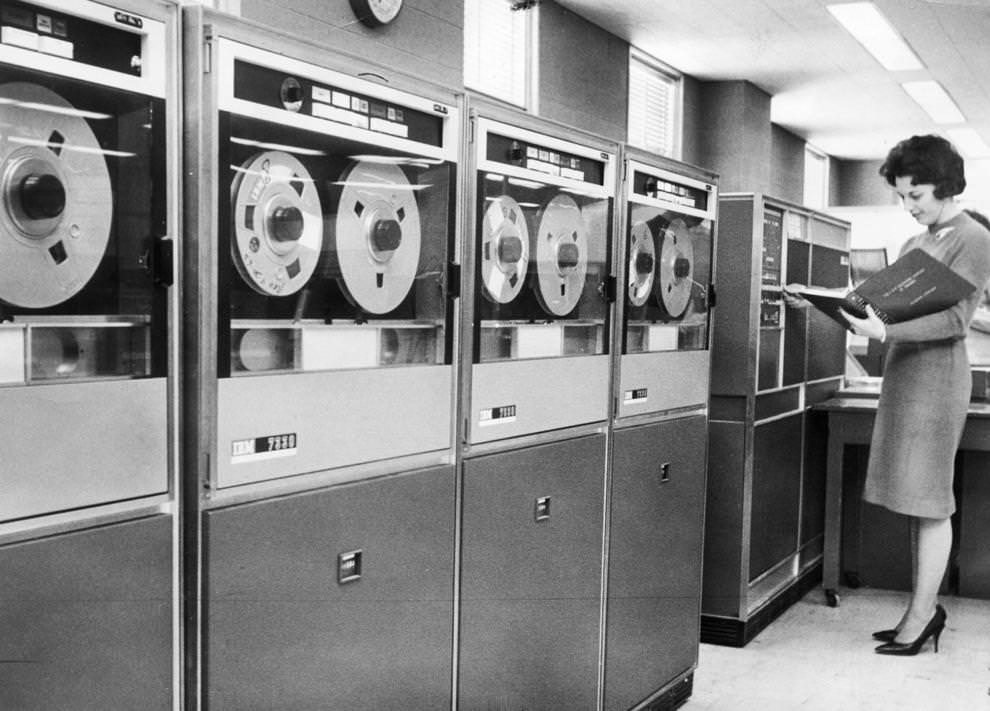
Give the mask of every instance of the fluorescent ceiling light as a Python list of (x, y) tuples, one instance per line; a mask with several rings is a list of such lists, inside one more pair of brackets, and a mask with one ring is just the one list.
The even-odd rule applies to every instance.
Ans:
[(933, 80), (902, 82), (902, 87), (929, 115), (938, 124), (964, 123), (965, 118), (956, 104), (940, 84)]
[(975, 129), (967, 127), (957, 128), (947, 130), (948, 137), (964, 157), (969, 158), (986, 158), (990, 157), (990, 146)]
[(843, 26), (856, 39), (872, 54), (883, 67), (889, 71), (901, 71), (920, 70), (924, 68), (919, 59), (899, 34), (880, 12), (872, 2), (855, 2), (829, 5), (827, 9)]

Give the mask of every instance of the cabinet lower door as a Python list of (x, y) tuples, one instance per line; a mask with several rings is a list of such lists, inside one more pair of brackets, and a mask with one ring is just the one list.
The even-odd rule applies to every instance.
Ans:
[(605, 711), (626, 711), (695, 665), (698, 651), (705, 485), (706, 417), (699, 416), (616, 431), (613, 450), (606, 633), (605, 677)]
[(0, 709), (7, 711), (104, 711), (115, 710), (168, 711), (172, 708), (173, 666), (172, 601), (172, 517), (161, 515), (0, 547)]
[(605, 439), (602, 434), (473, 458), (464, 463), (459, 690), (459, 711), (486, 711), (490, 709), (539, 709), (543, 711), (571, 711), (597, 708), (600, 635)]
[(450, 707), (452, 668), (454, 506), (454, 467), (443, 467), (210, 511), (205, 522), (206, 575), (204, 680), (209, 711), (311, 711), (317, 709), (434, 711)]

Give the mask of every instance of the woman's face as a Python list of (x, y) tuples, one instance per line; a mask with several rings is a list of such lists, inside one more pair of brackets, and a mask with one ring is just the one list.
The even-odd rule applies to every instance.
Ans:
[(897, 176), (894, 187), (900, 198), (905, 209), (910, 212), (916, 221), (923, 225), (932, 225), (938, 222), (947, 200), (934, 197), (935, 185), (931, 184), (914, 184), (912, 176)]

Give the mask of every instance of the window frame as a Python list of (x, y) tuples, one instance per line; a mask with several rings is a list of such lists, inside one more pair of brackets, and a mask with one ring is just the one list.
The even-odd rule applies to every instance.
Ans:
[[(466, 89), (531, 112), (536, 112), (539, 108), (537, 103), (539, 79), (539, 4), (514, 3), (503, 0), (464, 0), (464, 56), (463, 81)], [(523, 86), (519, 95), (507, 95), (501, 91), (503, 87), (485, 83), (483, 73), (471, 77), (470, 70), (475, 66), (481, 67), (485, 61), (485, 49), (480, 42), (472, 42), (472, 23), (475, 19), (471, 13), (480, 14), (486, 4), (493, 8), (498, 5), (503, 6), (511, 13), (521, 13), (524, 19), (523, 38), (509, 37), (513, 47), (518, 40), (525, 52), (521, 66), (518, 70)], [(473, 49), (478, 54), (471, 60), (468, 53)]]
[[(804, 158), (802, 201), (805, 206), (818, 210), (826, 209), (829, 205), (830, 162), (828, 154), (809, 143), (805, 143)], [(820, 190), (818, 194), (809, 200), (809, 166), (817, 163), (822, 166), (820, 176)]]
[[(677, 160), (681, 159), (683, 148), (683, 74), (665, 63), (635, 47), (630, 47), (628, 67), (629, 67), (627, 109), (627, 143), (631, 146)], [(637, 117), (633, 109), (634, 79), (634, 68), (638, 67), (669, 85), (670, 91), (668, 98), (670, 113), (664, 130), (667, 134), (669, 147), (648, 145), (646, 140), (635, 134), (633, 122)], [(650, 119), (649, 115), (638, 118), (643, 122), (644, 133)]]

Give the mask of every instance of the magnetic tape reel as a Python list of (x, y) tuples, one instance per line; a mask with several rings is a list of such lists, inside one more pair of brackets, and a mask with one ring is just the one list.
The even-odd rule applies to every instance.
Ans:
[(321, 252), (323, 237), (321, 204), (314, 182), (301, 162), (290, 154), (279, 151), (267, 151), (255, 155), (240, 167), (232, 187), (234, 233), (231, 248), (239, 273), (254, 290), (266, 295), (283, 296), (297, 292), (308, 282), (316, 267)]
[(565, 194), (557, 194), (543, 209), (536, 238), (537, 286), (537, 296), (544, 309), (555, 316), (565, 316), (573, 310), (581, 298), (588, 269), (588, 246), (587, 231), (580, 208), (573, 198)]
[(660, 249), (658, 275), (656, 282), (657, 297), (660, 307), (672, 318), (682, 318), (689, 304), (694, 284), (693, 276), (694, 256), (693, 242), (688, 227), (682, 219), (676, 218), (662, 231), (660, 237)]
[(410, 292), (417, 274), (421, 248), (420, 213), (413, 186), (396, 164), (364, 160), (353, 162), (339, 180), (342, 187), (336, 213), (334, 251), (343, 288), (349, 300), (368, 313), (385, 314), (397, 308)]
[(17, 82), (0, 85), (0, 191), (4, 208), (0, 209), (0, 300), (22, 308), (48, 308), (69, 299), (85, 287), (102, 261), (109, 240), (113, 209), (111, 182), (100, 144), (81, 113), (59, 94), (36, 84)]
[(628, 288), (627, 292), (629, 301), (633, 306), (639, 307), (645, 304), (653, 290), (655, 276), (656, 256), (656, 249), (651, 229), (647, 223), (642, 221), (634, 224), (630, 231), (629, 257), (628, 264)]
[(528, 228), (520, 206), (514, 199), (506, 195), (502, 195), (490, 202), (483, 219), (481, 253), (481, 277), (484, 287), (484, 294), (497, 303), (505, 304), (514, 300), (523, 288), (529, 259), (529, 237)]

